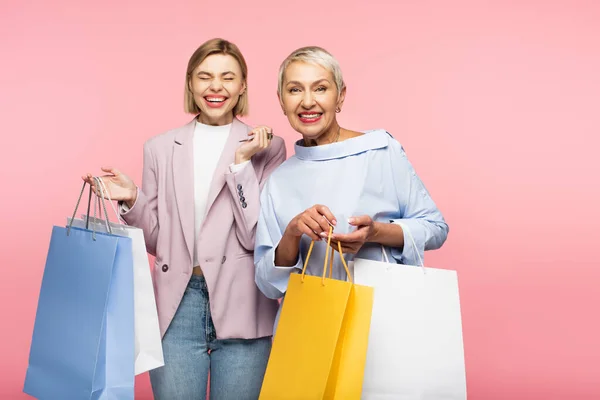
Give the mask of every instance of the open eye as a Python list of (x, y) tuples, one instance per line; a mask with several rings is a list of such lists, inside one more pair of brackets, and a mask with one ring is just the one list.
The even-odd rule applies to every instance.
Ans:
[(294, 87), (294, 88), (289, 89), (289, 92), (292, 93), (296, 93), (300, 92), (300, 89)]
[(326, 87), (324, 86), (321, 86), (317, 87), (316, 91), (318, 92), (322, 92), (326, 91)]

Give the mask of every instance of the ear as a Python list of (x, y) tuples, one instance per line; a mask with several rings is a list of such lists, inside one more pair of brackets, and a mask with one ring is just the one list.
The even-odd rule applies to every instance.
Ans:
[(240, 94), (240, 96), (244, 94), (247, 88), (247, 85), (245, 80), (242, 84), (242, 88)]
[(341, 109), (343, 105), (345, 99), (346, 91), (346, 87), (344, 87), (338, 96), (337, 107)]
[(279, 92), (277, 92), (277, 94), (278, 100), (282, 110), (284, 113), (285, 115), (285, 109), (282, 98)]

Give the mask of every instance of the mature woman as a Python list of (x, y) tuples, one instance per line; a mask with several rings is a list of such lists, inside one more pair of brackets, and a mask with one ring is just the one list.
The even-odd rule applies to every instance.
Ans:
[[(381, 260), (382, 248), (398, 263), (418, 265), (418, 258), (424, 251), (441, 247), (447, 237), (448, 226), (408, 159), (401, 145), (383, 129), (361, 132), (339, 127), (336, 114), (342, 111), (346, 90), (338, 62), (324, 49), (317, 47), (306, 47), (293, 51), (280, 66), (278, 92), (281, 106), (293, 129), (303, 136), (295, 145), (295, 155), (282, 164), (270, 177), (261, 195), (261, 210), (257, 230), (255, 256), (256, 284), (267, 297), (276, 299), (284, 296), (290, 274), (300, 271), (311, 241), (316, 241), (307, 269), (308, 274), (321, 276), (327, 247), (326, 240), (330, 225), (334, 226), (332, 243), (340, 242), (344, 253), (366, 259)], [(337, 256), (332, 273), (334, 278), (345, 280), (346, 274)], [(416, 246), (412, 244), (402, 226), (412, 233)]]
[[(165, 366), (149, 371), (155, 399), (205, 399), (210, 373), (210, 399), (257, 399), (268, 360), (277, 302), (266, 298), (256, 287), (254, 280), (253, 249), (259, 209), (259, 193), (266, 177), (287, 158), (283, 140), (273, 136), (269, 127), (251, 128), (236, 118), (248, 113), (247, 68), (243, 55), (235, 45), (222, 39), (213, 39), (200, 46), (189, 59), (185, 81), (185, 111), (196, 116), (185, 125), (148, 140), (145, 144), (142, 187), (138, 188), (131, 179), (116, 169), (102, 168), (108, 175), (103, 177), (112, 198), (121, 201), (121, 213), (126, 222), (143, 230), (148, 251), (156, 257), (154, 278), (159, 319), (163, 342)], [(93, 184), (90, 173), (83, 179)]]

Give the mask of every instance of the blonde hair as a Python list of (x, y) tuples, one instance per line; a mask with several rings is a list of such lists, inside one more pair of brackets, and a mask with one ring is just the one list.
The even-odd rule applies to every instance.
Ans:
[(320, 66), (331, 72), (333, 76), (335, 84), (339, 94), (341, 94), (342, 90), (346, 87), (343, 78), (341, 69), (339, 63), (331, 53), (320, 47), (316, 46), (306, 46), (298, 49), (294, 51), (284, 60), (280, 66), (278, 80), (278, 94), (281, 95), (285, 71), (290, 64), (294, 62), (303, 62), (315, 64)]
[(232, 111), (235, 116), (244, 116), (248, 114), (249, 110), (248, 92), (247, 83), (248, 70), (246, 62), (239, 48), (234, 44), (226, 40), (220, 38), (216, 38), (207, 41), (197, 48), (190, 58), (188, 64), (186, 74), (184, 96), (184, 110), (186, 113), (197, 114), (201, 111), (195, 102), (193, 94), (190, 88), (190, 83), (194, 70), (208, 57), (215, 54), (231, 55), (237, 61), (240, 66), (242, 73), (242, 81), (246, 84), (246, 88), (240, 96), (236, 105)]

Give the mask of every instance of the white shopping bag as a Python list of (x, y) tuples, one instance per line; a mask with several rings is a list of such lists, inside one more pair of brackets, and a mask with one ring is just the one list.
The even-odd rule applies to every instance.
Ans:
[[(131, 238), (132, 242), (134, 273), (134, 315), (135, 337), (135, 374), (138, 375), (153, 369), (164, 366), (164, 359), (153, 284), (143, 232), (142, 229), (122, 224), (119, 219), (119, 223), (110, 222), (112, 234)], [(108, 232), (105, 220), (99, 218), (89, 217), (89, 229), (92, 229), (92, 223), (97, 232)], [(82, 214), (82, 219), (73, 219), (73, 227), (86, 228), (86, 216)], [(118, 215), (113, 203), (109, 198), (114, 211)], [(67, 224), (71, 223), (71, 218), (67, 219)]]
[(355, 258), (354, 267), (354, 283), (374, 287), (374, 300), (363, 387), (362, 400), (462, 400), (467, 399), (461, 315), (457, 275), (456, 271), (430, 268), (425, 268), (422, 262), (420, 267), (389, 263), (386, 252), (382, 251), (383, 262)]

